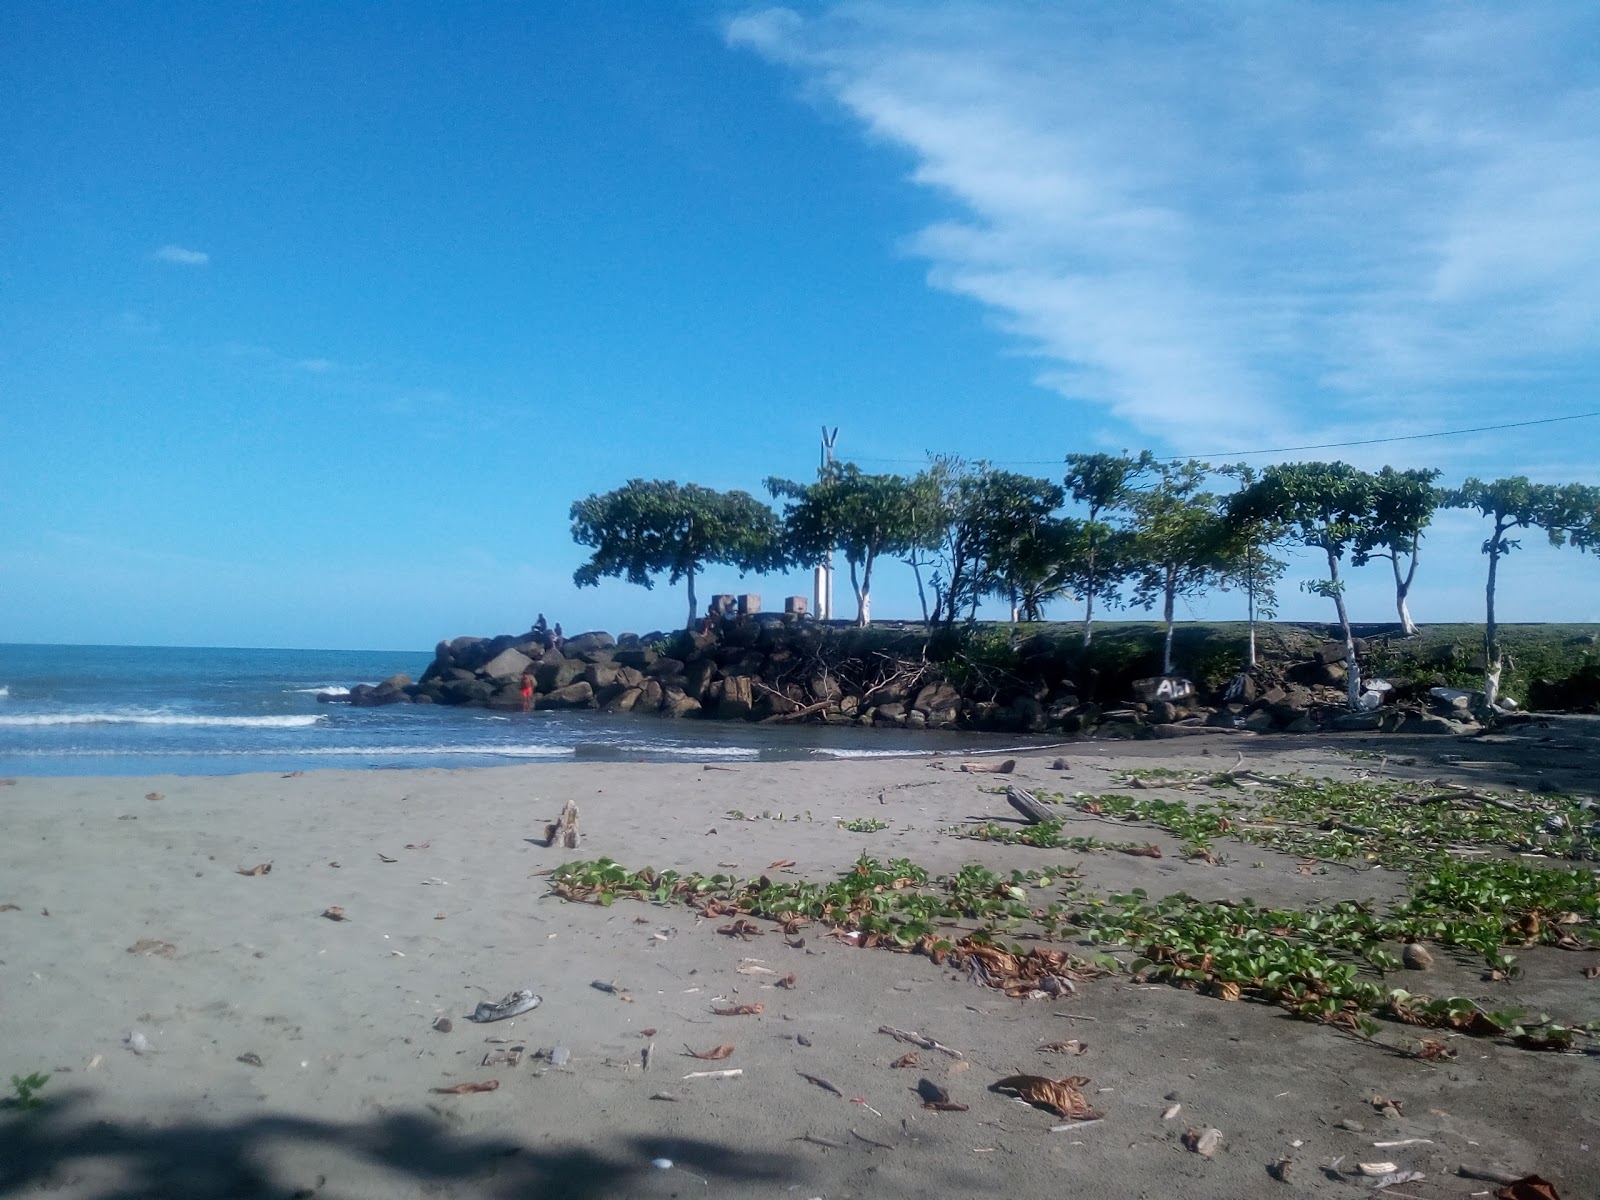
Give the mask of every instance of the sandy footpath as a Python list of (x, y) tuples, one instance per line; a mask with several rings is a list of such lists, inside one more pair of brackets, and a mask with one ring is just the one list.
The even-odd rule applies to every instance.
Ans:
[[(1456, 1177), (1457, 1163), (1544, 1174), (1567, 1199), (1600, 1195), (1600, 1059), (1533, 1053), (1475, 1038), (1446, 1066), (1409, 1060), (1255, 1003), (1228, 1003), (1120, 975), (1051, 1001), (1010, 1000), (915, 955), (849, 948), (813, 925), (794, 949), (769, 922), (749, 941), (723, 936), (689, 910), (623, 899), (608, 908), (553, 899), (540, 872), (568, 859), (608, 855), (627, 865), (757, 876), (782, 859), (802, 878), (835, 879), (863, 850), (945, 872), (971, 861), (1004, 868), (1077, 863), (1092, 887), (1287, 903), (1399, 896), (1405, 877), (1384, 870), (1298, 875), (1291, 858), (1234, 847), (1220, 865), (982, 844), (940, 834), (957, 821), (1010, 816), (990, 777), (958, 773), (955, 759), (918, 758), (732, 765), (582, 764), (451, 771), (313, 772), (298, 776), (21, 779), (1, 789), (0, 929), (0, 1077), (49, 1072), (41, 1109), (0, 1111), (0, 1196), (119, 1197), (773, 1197), (1356, 1197), (1370, 1190), (1322, 1163), (1388, 1160), (1427, 1176), (1388, 1193), (1422, 1199), (1492, 1195), (1495, 1185)], [(1107, 792), (1113, 765), (1226, 766), (1237, 747), (1259, 768), (1346, 776), (1374, 765), (1352, 749), (1384, 749), (1386, 770), (1479, 784), (1594, 788), (1593, 747), (1573, 739), (1527, 737), (1474, 743), (1208, 737), (1167, 743), (1087, 743), (1067, 748), (1068, 772), (1050, 769), (1058, 751), (1023, 756), (1014, 779), (1029, 787)], [(1578, 969), (1600, 957), (1531, 949), (1516, 1000), (1581, 1021), (1600, 1019), (1600, 985)], [(1082, 1076), (1103, 1121), (1052, 1133), (1059, 1119), (987, 1089), (1015, 1072)], [(1430, 986), (1504, 1005), (1508, 995), (1466, 962), (1444, 962)], [(545, 848), (542, 829), (568, 798), (581, 805), (585, 842), (579, 855)], [(544, 998), (535, 1012), (493, 1025), (466, 1021), (476, 1005), (525, 986)], [(885, 1024), (929, 1034), (964, 1057), (921, 1051), (921, 1071), (888, 1066), (912, 1048), (876, 1031)], [(946, 1087), (968, 1112), (925, 1111), (914, 1088), (923, 1076)], [(1186, 1128), (1222, 1129), (1223, 1147), (1210, 1162), (1181, 1146)], [(1070, 1060), (1036, 1048), (1070, 1037), (1090, 1047)], [(493, 1093), (446, 1095), (429, 1089), (493, 1079)], [(758, 1016), (713, 1016), (717, 1003), (763, 1003)], [(698, 1062), (684, 1051), (734, 1043), (726, 1061)], [(839, 817), (888, 820), (879, 833), (848, 832)], [(488, 1053), (525, 1046), (517, 1065), (480, 1065)], [(1272, 1180), (1266, 1166), (1286, 1156), (1295, 1162), (1288, 1184)], [(740, 966), (796, 974), (789, 991)], [(1399, 1120), (1376, 1113), (1373, 1095), (1402, 1100)], [(738, 1078), (684, 1080), (692, 1070), (737, 1069)], [(534, 1052), (560, 1045), (571, 1058), (558, 1068)]]

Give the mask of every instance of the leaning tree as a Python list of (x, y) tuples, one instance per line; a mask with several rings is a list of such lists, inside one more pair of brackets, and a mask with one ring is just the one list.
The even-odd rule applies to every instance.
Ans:
[(1354, 549), (1371, 525), (1375, 477), (1344, 462), (1279, 463), (1265, 468), (1255, 480), (1228, 498), (1226, 510), (1231, 521), (1241, 524), (1265, 521), (1280, 524), (1298, 541), (1325, 554), (1328, 578), (1302, 582), (1303, 589), (1333, 600), (1344, 641), (1349, 706), (1357, 709), (1361, 688), (1354, 639), (1344, 597), (1344, 583), (1338, 568), (1343, 557)]
[(871, 591), (874, 567), (880, 554), (898, 555), (912, 550), (919, 538), (918, 507), (924, 500), (925, 484), (894, 474), (864, 474), (854, 463), (833, 463), (823, 469), (816, 483), (802, 484), (774, 477), (765, 482), (770, 493), (787, 501), (783, 516), (783, 540), (787, 558), (797, 566), (814, 567), (836, 548), (845, 555), (858, 608), (856, 624), (863, 628), (871, 623)]
[(1131, 603), (1147, 610), (1160, 600), (1165, 628), (1162, 673), (1171, 674), (1174, 669), (1172, 654), (1176, 601), (1181, 597), (1195, 596), (1226, 580), (1224, 568), (1225, 528), (1213, 495), (1203, 490), (1210, 468), (1197, 460), (1161, 463), (1150, 486), (1133, 495), (1129, 502), (1132, 518), (1125, 563), (1133, 589)]
[(670, 586), (687, 580), (688, 626), (693, 627), (697, 619), (696, 578), (708, 564), (727, 564), (741, 572), (766, 570), (780, 562), (780, 526), (771, 508), (742, 491), (721, 492), (695, 484), (633, 479), (623, 487), (574, 502), (570, 512), (574, 542), (595, 550), (590, 559), (573, 573), (577, 587), (596, 586), (602, 577), (624, 577), (631, 583), (651, 589), (654, 575), (667, 575)]
[(1485, 664), (1484, 689), (1486, 705), (1493, 707), (1498, 700), (1504, 659), (1498, 633), (1496, 594), (1499, 561), (1521, 544), (1519, 539), (1506, 536), (1514, 529), (1540, 528), (1554, 547), (1570, 544), (1582, 550), (1594, 549), (1600, 527), (1600, 489), (1583, 485), (1534, 484), (1520, 476), (1485, 482), (1473, 477), (1444, 495), (1443, 505), (1455, 509), (1474, 509), (1492, 522), (1491, 533), (1481, 546), (1489, 561), (1486, 588)]
[(1386, 465), (1373, 479), (1372, 510), (1357, 539), (1353, 561), (1358, 567), (1375, 558), (1385, 558), (1391, 562), (1395, 586), (1396, 606), (1403, 636), (1411, 636), (1418, 632), (1409, 609), (1409, 595), (1416, 575), (1422, 537), (1444, 495), (1433, 485), (1440, 472), (1436, 469), (1397, 470)]
[(1082, 529), (1084, 553), (1080, 584), (1085, 606), (1082, 641), (1086, 648), (1091, 642), (1094, 604), (1097, 599), (1115, 603), (1122, 576), (1112, 568), (1110, 561), (1120, 531), (1105, 519), (1125, 509), (1143, 478), (1154, 468), (1155, 460), (1150, 451), (1143, 451), (1136, 457), (1100, 453), (1067, 455), (1064, 484), (1072, 499), (1086, 507), (1087, 513)]

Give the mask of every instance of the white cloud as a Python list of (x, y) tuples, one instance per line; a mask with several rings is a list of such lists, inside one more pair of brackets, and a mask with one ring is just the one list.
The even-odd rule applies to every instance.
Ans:
[(1552, 3), (1505, 7), (1441, 2), (1402, 7), (1082, 6), (889, 0), (838, 4), (810, 18), (782, 8), (749, 13), (727, 24), (727, 41), (796, 70), (808, 93), (844, 107), (872, 137), (911, 153), (910, 181), (949, 200), (951, 214), (907, 235), (906, 250), (927, 260), (931, 285), (975, 299), (1041, 363), (1040, 385), (1100, 407), (1169, 444), (1274, 445), (1360, 436), (1406, 409), (1397, 431), (1481, 423), (1489, 389), (1515, 389), (1518, 416), (1572, 411), (1600, 373), (1593, 332), (1600, 322), (1600, 60), (1582, 53), (1600, 31), (1600, 9)]
[(156, 261), (183, 266), (207, 266), (210, 261), (210, 255), (206, 252), (190, 249), (174, 244), (167, 244), (155, 251), (152, 256)]

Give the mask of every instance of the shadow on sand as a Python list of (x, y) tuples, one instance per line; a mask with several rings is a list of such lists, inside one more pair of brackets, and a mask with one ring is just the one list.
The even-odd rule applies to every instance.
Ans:
[[(628, 1136), (597, 1138), (594, 1145), (533, 1146), (503, 1137), (459, 1133), (423, 1113), (392, 1114), (347, 1124), (274, 1114), (214, 1124), (196, 1121), (146, 1127), (95, 1118), (86, 1111), (88, 1093), (76, 1092), (56, 1096), (30, 1111), (0, 1110), (0, 1197), (56, 1191), (87, 1200), (226, 1200), (245, 1197), (272, 1200), (313, 1200), (323, 1184), (316, 1166), (295, 1170), (296, 1178), (272, 1164), (283, 1153), (301, 1163), (336, 1162), (344, 1174), (370, 1171), (380, 1194), (383, 1180), (410, 1179), (417, 1193), (472, 1197), (476, 1200), (527, 1200), (532, 1197), (595, 1200), (640, 1192), (654, 1196), (692, 1193), (651, 1164), (652, 1158), (669, 1157), (677, 1164), (671, 1175), (687, 1172), (709, 1181), (747, 1185), (798, 1182), (804, 1168), (790, 1155), (752, 1152), (701, 1139)], [(330, 1184), (328, 1197), (342, 1190)]]

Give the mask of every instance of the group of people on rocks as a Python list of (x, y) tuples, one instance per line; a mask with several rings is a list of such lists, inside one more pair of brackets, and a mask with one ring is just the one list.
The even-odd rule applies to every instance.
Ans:
[[(532, 628), (534, 642), (542, 642), (546, 650), (553, 649), (559, 651), (564, 643), (563, 631), (559, 622), (552, 627), (548, 625), (544, 614), (540, 611)], [(521, 711), (526, 712), (532, 711), (534, 692), (534, 681), (531, 669), (523, 673), (520, 687)]]

